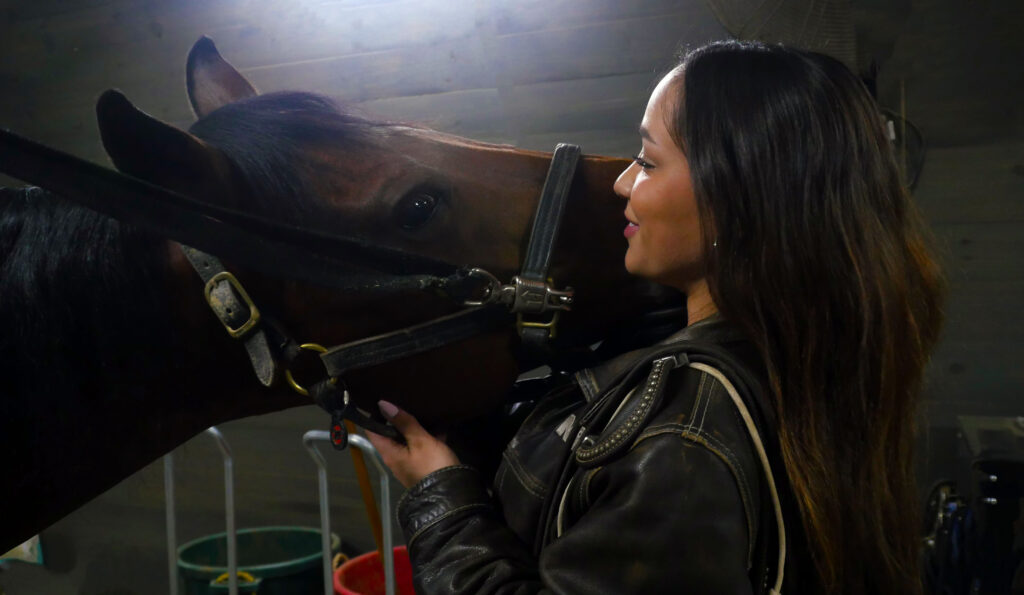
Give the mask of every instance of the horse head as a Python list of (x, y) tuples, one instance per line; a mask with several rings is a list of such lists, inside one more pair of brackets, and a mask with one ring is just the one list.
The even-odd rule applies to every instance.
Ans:
[[(371, 238), (373, 243), (454, 263), (484, 268), (503, 280), (513, 276), (520, 266), (550, 155), (469, 140), (408, 124), (377, 121), (343, 110), (324, 97), (305, 93), (261, 94), (218, 53), (211, 40), (204, 38), (193, 47), (187, 65), (188, 94), (198, 120), (187, 133), (149, 117), (113, 91), (101, 97), (97, 110), (104, 145), (116, 166), (124, 172), (192, 196), (238, 209), (251, 209), (308, 229)], [(623, 161), (589, 156), (581, 162), (551, 276), (575, 287), (579, 298), (563, 332), (578, 344), (599, 339), (618, 324), (664, 299), (665, 293), (627, 275), (622, 265), (621, 202), (610, 190)], [(494, 407), (521, 369), (513, 329), (509, 327), (394, 363), (363, 370), (345, 379), (356, 402), (369, 409), (381, 397), (406, 407), (434, 427), (457, 422)], [(454, 312), (459, 306), (425, 291), (373, 297), (298, 283), (285, 283), (240, 271), (251, 291), (300, 342), (333, 345), (376, 335)], [(172, 245), (172, 261), (184, 284), (195, 284), (195, 274)], [(359, 261), (350, 263), (354, 271), (361, 272)]]

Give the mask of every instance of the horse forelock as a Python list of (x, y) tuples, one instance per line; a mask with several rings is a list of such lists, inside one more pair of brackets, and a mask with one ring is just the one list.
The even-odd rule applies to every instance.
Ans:
[(373, 143), (380, 139), (393, 124), (363, 117), (341, 107), (328, 97), (307, 92), (278, 92), (256, 96), (223, 106), (196, 122), (189, 130), (192, 134), (222, 151), (234, 162), (250, 185), (252, 193), (247, 199), (256, 201), (256, 207), (269, 214), (306, 216), (315, 211), (316, 190), (312, 185), (316, 175), (310, 154), (318, 148)]

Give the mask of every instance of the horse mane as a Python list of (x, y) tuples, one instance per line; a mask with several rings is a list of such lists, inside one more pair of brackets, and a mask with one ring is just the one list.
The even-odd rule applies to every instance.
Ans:
[(0, 400), (0, 418), (17, 419), (14, 408), (27, 406), (16, 394), (33, 401), (48, 400), (62, 404), (102, 386), (103, 391), (131, 390), (122, 370), (128, 369), (131, 377), (148, 375), (163, 362), (153, 361), (155, 351), (165, 353), (172, 333), (167, 316), (170, 307), (165, 292), (168, 277), (166, 244), (153, 236), (65, 200), (38, 187), (21, 188), (0, 188), (0, 359), (2, 363), (5, 398)]
[(252, 195), (245, 198), (256, 202), (254, 206), (264, 213), (278, 213), (285, 209), (289, 215), (308, 215), (315, 207), (316, 190), (306, 181), (325, 177), (315, 169), (323, 166), (311, 157), (310, 150), (320, 146), (336, 145), (354, 141), (370, 141), (392, 123), (368, 119), (345, 110), (326, 96), (305, 92), (285, 91), (260, 95), (228, 104), (212, 112), (191, 126), (189, 132), (224, 152), (237, 166), (250, 185)]

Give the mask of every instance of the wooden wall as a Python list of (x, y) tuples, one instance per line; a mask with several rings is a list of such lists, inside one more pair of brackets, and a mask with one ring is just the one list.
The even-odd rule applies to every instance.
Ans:
[(886, 46), (889, 53), (882, 66), (879, 88), (884, 105), (899, 110), (902, 84), (908, 117), (920, 126), (929, 148), (915, 196), (936, 236), (949, 282), (949, 295), (943, 339), (930, 365), (925, 405), (921, 416), (920, 473), (922, 489), (942, 476), (962, 479), (969, 457), (958, 429), (958, 415), (1024, 416), (1024, 320), (1017, 314), (1024, 304), (1024, 71), (1019, 66), (1024, 55), (1024, 41), (1018, 33), (1024, 21), (1024, 3), (1007, 0), (966, 5), (946, 0), (888, 3), (888, 18), (876, 21), (885, 2), (870, 0), (860, 29), (866, 37), (878, 32), (867, 25), (879, 21), (877, 29), (894, 31)]
[[(114, 86), (147, 112), (184, 128), (193, 121), (184, 92), (184, 58), (198, 36), (211, 35), (224, 55), (262, 90), (298, 89), (318, 91), (383, 118), (416, 121), (469, 137), (544, 150), (561, 141), (578, 142), (587, 152), (625, 156), (637, 149), (635, 129), (649, 92), (677, 48), (727, 36), (703, 0), (207, 0), (6, 0), (0, 4), (0, 126), (105, 164), (94, 121), (94, 98)], [(945, 337), (931, 367), (920, 464), (923, 484), (961, 464), (955, 417), (962, 414), (1024, 415), (1024, 322), (1017, 312), (1024, 303), (1024, 100), (1020, 64), (1024, 51), (1016, 32), (1024, 22), (1024, 5), (1014, 0), (992, 0), (967, 9), (952, 0), (853, 0), (861, 54), (882, 60), (880, 91), (884, 105), (897, 109), (903, 84), (909, 118), (921, 127), (930, 145), (917, 196), (938, 237), (952, 286)], [(49, 569), (19, 566), (0, 573), (0, 587), (11, 593), (137, 593), (166, 590), (160, 463), (147, 468), (45, 532)], [(302, 432), (326, 421), (313, 409), (300, 409), (227, 424), (222, 428), (236, 447), (240, 520), (243, 525), (316, 524), (315, 470), (298, 443)], [(180, 536), (182, 540), (221, 530), (220, 458), (204, 436), (179, 450)], [(344, 457), (334, 458), (331, 488), (335, 528), (361, 550), (371, 545)]]
[(318, 91), (382, 117), (419, 121), (444, 130), (478, 138), (548, 149), (558, 140), (576, 140), (593, 153), (629, 153), (621, 138), (632, 131), (656, 73), (669, 65), (679, 43), (698, 43), (726, 35), (703, 3), (654, 0), (636, 3), (516, 0), (473, 1), (465, 0), (264, 0), (132, 2), (121, 0), (62, 1), (45, 0), (10, 7), (1, 47), (5, 91), (0, 103), (4, 124), (36, 138), (101, 161), (92, 109), (97, 95), (115, 86), (147, 112), (184, 127), (193, 120), (184, 93), (184, 56), (200, 34), (212, 37), (224, 55), (262, 90), (300, 89)]

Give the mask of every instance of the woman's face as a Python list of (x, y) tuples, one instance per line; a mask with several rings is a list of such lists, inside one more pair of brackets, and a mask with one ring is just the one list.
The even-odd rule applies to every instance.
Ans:
[(631, 273), (686, 291), (703, 276), (703, 255), (697, 203), (694, 195), (687, 158), (670, 136), (668, 124), (673, 118), (681, 81), (675, 81), (675, 73), (669, 73), (656, 87), (650, 98), (640, 126), (642, 149), (632, 164), (619, 176), (614, 185), (615, 192), (627, 200), (625, 214), (628, 224), (624, 231), (629, 246), (625, 256), (625, 267)]

